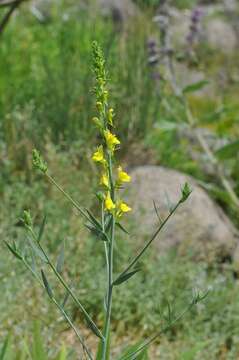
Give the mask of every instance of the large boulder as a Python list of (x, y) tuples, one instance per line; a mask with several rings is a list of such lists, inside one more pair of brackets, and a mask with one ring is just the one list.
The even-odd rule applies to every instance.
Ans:
[(154, 209), (153, 200), (157, 207), (161, 218), (163, 219), (167, 216), (169, 203), (176, 203), (180, 196), (180, 190), (184, 183), (188, 182), (193, 190), (188, 200), (180, 206), (159, 235), (153, 244), (158, 251), (163, 253), (171, 248), (177, 249), (180, 254), (190, 253), (197, 259), (203, 259), (209, 262), (216, 261), (222, 261), (231, 259), (236, 248), (239, 240), (237, 231), (222, 210), (197, 183), (193, 178), (177, 171), (157, 166), (140, 166), (131, 171), (132, 179), (132, 184), (128, 192), (128, 201), (133, 207), (135, 218), (135, 226), (133, 230), (134, 234), (143, 242), (153, 233), (159, 224), (159, 221)]

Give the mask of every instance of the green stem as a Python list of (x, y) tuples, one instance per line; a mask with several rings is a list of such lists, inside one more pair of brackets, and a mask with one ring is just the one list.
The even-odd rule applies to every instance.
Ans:
[(52, 301), (57, 307), (64, 317), (65, 319), (69, 324), (75, 333), (79, 340), (81, 344), (83, 349), (86, 353), (87, 354), (89, 359), (92, 360), (93, 360), (93, 358), (87, 346), (85, 345), (84, 340), (81, 336), (78, 330), (73, 323), (67, 314), (64, 310), (53, 297), (52, 300)]
[(103, 343), (103, 349), (102, 360), (106, 360), (107, 358), (107, 349), (109, 345), (110, 325), (111, 316), (112, 304), (113, 282), (113, 265), (114, 243), (115, 221), (114, 216), (112, 219), (111, 226), (111, 230), (109, 247), (108, 262), (108, 281), (107, 302), (107, 306), (105, 323), (104, 328), (104, 337), (105, 341)]
[[(106, 314), (104, 328), (104, 337), (105, 341), (102, 344), (103, 351), (102, 352), (102, 360), (107, 360), (107, 350), (109, 346), (110, 326), (111, 315), (112, 305), (113, 280), (113, 263), (114, 247), (115, 225), (115, 220), (114, 215), (110, 215), (112, 216), (110, 228), (110, 239), (108, 247), (108, 252), (106, 253), (107, 275), (107, 295)], [(112, 170), (112, 156), (110, 151), (108, 151), (108, 166), (111, 196), (113, 202), (115, 198), (115, 190), (113, 177)]]

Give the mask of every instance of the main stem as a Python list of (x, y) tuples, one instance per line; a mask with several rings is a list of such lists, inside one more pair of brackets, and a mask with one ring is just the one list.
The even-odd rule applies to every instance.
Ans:
[[(104, 327), (104, 332), (103, 334), (104, 338), (102, 356), (102, 360), (106, 360), (107, 358), (107, 350), (109, 345), (110, 335), (110, 325), (112, 305), (113, 282), (113, 262), (114, 248), (115, 226), (115, 219), (113, 214), (112, 216), (110, 230), (110, 241), (108, 249), (107, 273), (108, 277), (107, 296), (106, 311), (106, 315)], [(108, 155), (109, 173), (109, 177), (111, 188), (111, 197), (114, 202), (114, 185), (112, 173), (112, 161), (110, 151)]]

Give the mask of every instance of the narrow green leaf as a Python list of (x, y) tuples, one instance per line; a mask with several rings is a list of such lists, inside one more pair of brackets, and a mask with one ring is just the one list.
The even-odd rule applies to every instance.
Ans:
[(130, 233), (124, 228), (126, 227), (122, 227), (124, 226), (118, 222), (116, 222), (117, 227), (119, 227), (122, 231), (128, 235), (130, 235)]
[(15, 250), (17, 249), (12, 248), (14, 247), (9, 244), (4, 240), (4, 242), (10, 251), (17, 259), (22, 260), (22, 256)]
[(235, 141), (234, 141), (229, 144), (226, 145), (222, 147), (218, 150), (216, 151), (215, 155), (221, 160), (226, 160), (231, 158), (235, 158), (235, 155), (238, 154), (239, 154), (239, 140)]
[(65, 243), (63, 240), (61, 247), (60, 253), (58, 257), (56, 266), (57, 272), (62, 273), (64, 265), (65, 253)]
[(46, 263), (48, 263), (48, 261), (45, 255), (42, 251), (32, 239), (28, 238), (29, 243), (31, 247), (34, 252), (40, 259)]
[(64, 308), (69, 298), (70, 294), (67, 290), (66, 292), (61, 305), (62, 307), (63, 308)]
[(94, 224), (98, 230), (101, 231), (102, 231), (102, 226), (101, 224), (94, 216), (89, 210), (85, 209), (85, 210), (89, 216), (90, 220), (93, 226)]
[(142, 269), (136, 269), (132, 271), (125, 274), (121, 276), (121, 275), (114, 281), (113, 285), (117, 286), (121, 284), (129, 279), (141, 270)]
[(88, 320), (86, 316), (85, 318), (88, 326), (97, 337), (102, 338), (102, 336), (97, 327), (93, 323), (89, 321), (89, 318)]
[(189, 85), (183, 88), (183, 93), (186, 94), (200, 90), (205, 87), (205, 86), (209, 84), (209, 81), (205, 80), (201, 80), (201, 81), (196, 82)]
[[(128, 346), (121, 356), (116, 360), (122, 360), (126, 358), (129, 359), (129, 357), (128, 356), (133, 353), (137, 352), (137, 351), (144, 343), (145, 342), (140, 342), (134, 345)], [(148, 358), (147, 353), (147, 349), (144, 349), (143, 351), (136, 355), (133, 355), (131, 359), (129, 360), (147, 360)]]
[(106, 233), (110, 228), (111, 224), (113, 217), (112, 219), (112, 215), (106, 215), (105, 219), (105, 223), (104, 228)]
[(93, 225), (89, 224), (85, 224), (86, 228), (95, 236), (101, 240), (106, 241), (108, 241), (107, 235), (103, 232), (99, 230)]
[(41, 273), (44, 286), (47, 292), (49, 297), (52, 298), (53, 298), (53, 293), (51, 288), (49, 284), (45, 274), (43, 270), (41, 270)]
[(159, 221), (159, 224), (162, 224), (163, 220), (161, 218), (156, 204), (154, 200), (153, 201), (154, 209), (157, 217)]
[(44, 232), (45, 227), (46, 223), (46, 215), (45, 215), (41, 224), (39, 232), (37, 241), (40, 242), (43, 234)]

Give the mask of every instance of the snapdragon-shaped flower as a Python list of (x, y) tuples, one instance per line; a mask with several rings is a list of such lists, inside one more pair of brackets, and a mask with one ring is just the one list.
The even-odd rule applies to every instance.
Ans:
[(132, 210), (131, 207), (121, 200), (117, 203), (116, 208), (117, 208), (116, 212), (116, 216), (119, 218), (125, 213), (130, 212)]
[(96, 162), (103, 163), (103, 165), (106, 161), (104, 157), (104, 152), (103, 147), (101, 144), (94, 153), (92, 157), (92, 160)]
[(111, 212), (116, 208), (116, 206), (112, 199), (111, 198), (110, 192), (108, 190), (105, 200), (105, 209)]
[(120, 185), (121, 184), (125, 182), (129, 182), (131, 181), (131, 177), (127, 172), (123, 171), (122, 167), (120, 165), (117, 170), (118, 170), (118, 177), (117, 181)]
[(108, 130), (104, 130), (104, 134), (107, 147), (111, 152), (114, 152), (116, 146), (120, 144), (120, 142), (116, 135), (113, 134), (109, 131), (111, 130), (106, 129)]
[(110, 185), (109, 180), (108, 174), (107, 174), (104, 172), (101, 176), (100, 180), (100, 184), (106, 187), (107, 188), (109, 188)]

